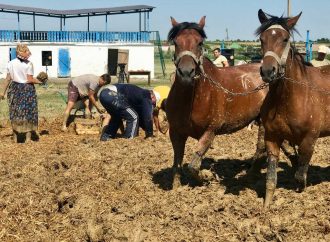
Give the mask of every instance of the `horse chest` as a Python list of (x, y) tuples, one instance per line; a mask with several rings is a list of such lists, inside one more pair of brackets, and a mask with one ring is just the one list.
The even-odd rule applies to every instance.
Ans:
[(262, 118), (265, 128), (266, 129), (268, 133), (282, 134), (287, 136), (291, 134), (290, 128), (288, 124), (287, 112), (286, 107), (285, 105), (279, 105), (273, 102), (270, 102), (262, 111)]

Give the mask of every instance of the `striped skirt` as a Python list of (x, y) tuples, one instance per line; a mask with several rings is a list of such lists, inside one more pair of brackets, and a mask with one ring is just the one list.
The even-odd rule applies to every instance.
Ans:
[(24, 133), (32, 131), (36, 131), (38, 127), (38, 111), (37, 98), (35, 88), (33, 84), (27, 84), (12, 82), (9, 87), (8, 94), (9, 114), (11, 123), (13, 130), (20, 133)]

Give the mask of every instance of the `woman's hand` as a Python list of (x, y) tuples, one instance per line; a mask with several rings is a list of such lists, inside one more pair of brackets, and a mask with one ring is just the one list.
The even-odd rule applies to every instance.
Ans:
[(27, 83), (32, 84), (41, 84), (42, 82), (38, 80), (31, 75), (27, 75)]

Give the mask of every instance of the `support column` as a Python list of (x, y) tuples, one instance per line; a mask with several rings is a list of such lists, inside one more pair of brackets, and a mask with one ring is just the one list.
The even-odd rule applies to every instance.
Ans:
[(108, 32), (108, 16), (106, 13), (105, 18), (105, 31)]
[(150, 25), (149, 12), (147, 12), (147, 13), (147, 31), (150, 31), (150, 26), (149, 23)]
[(141, 11), (139, 14), (139, 30), (141, 33)]
[(33, 27), (34, 31), (36, 31), (35, 20), (35, 13), (33, 13)]
[(146, 25), (146, 12), (144, 12), (144, 30), (145, 32), (147, 28)]
[(62, 15), (60, 18), (60, 31), (62, 31)]
[(89, 16), (90, 16), (88, 12), (88, 24), (87, 29), (88, 33), (90, 31), (89, 24), (89, 20), (90, 22)]
[(18, 22), (18, 31), (22, 30), (21, 29), (20, 26), (20, 15), (18, 10), (17, 14)]

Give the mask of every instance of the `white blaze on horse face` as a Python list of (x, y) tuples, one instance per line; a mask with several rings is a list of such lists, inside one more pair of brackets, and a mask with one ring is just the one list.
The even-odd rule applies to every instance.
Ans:
[(276, 31), (274, 30), (272, 30), (272, 35), (276, 35)]

